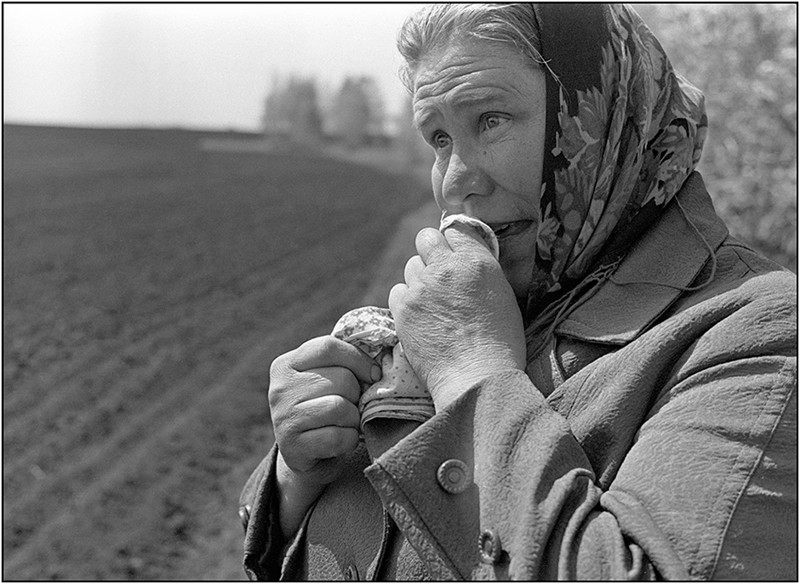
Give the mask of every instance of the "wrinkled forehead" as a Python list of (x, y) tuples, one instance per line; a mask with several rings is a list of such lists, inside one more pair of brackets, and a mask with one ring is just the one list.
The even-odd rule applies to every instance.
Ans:
[(412, 90), (412, 101), (417, 101), (447, 90), (456, 85), (474, 83), (479, 77), (484, 79), (503, 75), (508, 67), (524, 67), (528, 65), (532, 70), (537, 68), (536, 64), (531, 62), (511, 43), (479, 38), (463, 33), (453, 37), (451, 41), (429, 49), (418, 61), (411, 70)]

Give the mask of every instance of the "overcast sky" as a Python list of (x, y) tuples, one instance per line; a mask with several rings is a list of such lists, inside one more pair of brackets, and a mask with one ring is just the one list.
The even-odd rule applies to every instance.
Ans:
[(334, 90), (347, 74), (366, 74), (376, 78), (389, 111), (398, 109), (404, 92), (396, 74), (400, 63), (395, 47), (396, 32), (415, 4), (357, 4), (47, 4), (4, 4), (4, 122), (51, 123), (67, 125), (172, 126), (251, 130), (258, 128), (263, 100), (273, 80), (293, 73), (316, 77), (324, 89)]

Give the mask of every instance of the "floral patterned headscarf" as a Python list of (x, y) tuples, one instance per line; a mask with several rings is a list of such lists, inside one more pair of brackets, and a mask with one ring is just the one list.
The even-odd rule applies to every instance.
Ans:
[(658, 41), (636, 13), (626, 5), (571, 4), (533, 4), (547, 80), (547, 113), (541, 208), (534, 269), (525, 313), (529, 338), (565, 317), (573, 299), (596, 288), (613, 270), (630, 244), (659, 217), (699, 161), (707, 125), (703, 94), (676, 74)]

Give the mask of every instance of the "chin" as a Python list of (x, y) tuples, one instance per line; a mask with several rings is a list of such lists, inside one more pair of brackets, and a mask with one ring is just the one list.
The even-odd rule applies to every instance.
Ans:
[(537, 222), (534, 221), (521, 233), (515, 237), (501, 238), (500, 243), (500, 264), (504, 275), (511, 286), (518, 301), (527, 304), (528, 290), (535, 263), (533, 259), (537, 232)]
[(527, 302), (528, 288), (528, 283), (530, 271), (525, 271), (524, 276), (519, 269), (513, 270), (508, 270), (503, 266), (503, 272), (511, 287), (518, 302), (523, 304)]

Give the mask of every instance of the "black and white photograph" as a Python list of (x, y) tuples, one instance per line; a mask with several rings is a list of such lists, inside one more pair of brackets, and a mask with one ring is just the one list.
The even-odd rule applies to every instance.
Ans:
[(2, 264), (3, 581), (671, 580), (798, 581), (797, 3), (638, 3), (122, 2), (3, 2)]

